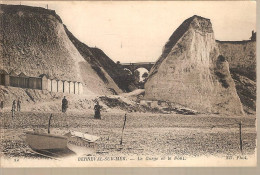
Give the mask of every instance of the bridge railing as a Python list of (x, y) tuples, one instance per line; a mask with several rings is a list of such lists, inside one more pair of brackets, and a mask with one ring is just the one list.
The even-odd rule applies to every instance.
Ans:
[(138, 62), (136, 63), (119, 63), (122, 65), (138, 65), (151, 64), (155, 64), (155, 62)]

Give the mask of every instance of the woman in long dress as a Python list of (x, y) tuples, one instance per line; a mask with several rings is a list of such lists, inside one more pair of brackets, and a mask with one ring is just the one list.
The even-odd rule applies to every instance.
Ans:
[(94, 118), (97, 119), (101, 119), (101, 116), (100, 111), (101, 107), (98, 102), (97, 102), (95, 106), (94, 107), (95, 113)]

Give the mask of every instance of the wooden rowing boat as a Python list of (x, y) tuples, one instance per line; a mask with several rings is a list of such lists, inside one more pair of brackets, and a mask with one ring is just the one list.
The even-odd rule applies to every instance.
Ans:
[(29, 145), (31, 149), (42, 154), (55, 157), (61, 157), (70, 156), (74, 154), (81, 155), (85, 154), (86, 155), (91, 155), (95, 153), (96, 151), (97, 145), (95, 142), (99, 137), (88, 134), (83, 133), (74, 131), (71, 131), (64, 135), (58, 135), (43, 133), (30, 132), (26, 132), (26, 141), (28, 145)]
[(49, 133), (37, 132), (26, 132), (26, 141), (28, 145), (29, 145), (31, 149), (41, 154), (47, 155), (53, 157), (60, 157), (69, 156), (75, 154), (81, 155), (85, 154), (86, 155), (90, 155), (96, 152), (96, 148), (97, 146), (95, 142), (95, 141), (99, 139), (99, 137), (92, 135), (75, 131), (71, 131), (67, 133), (64, 135), (60, 135), (50, 134), (50, 123), (52, 116), (52, 114), (49, 119), (48, 132)]
[(30, 146), (31, 148), (36, 149), (63, 149), (67, 147), (67, 138), (63, 136), (55, 135), (51, 134), (39, 133), (31, 132), (27, 132), (26, 135), (26, 141)]
[(70, 156), (75, 154), (74, 152), (70, 150), (67, 146), (67, 137), (63, 136), (50, 134), (44, 133), (26, 132), (26, 141), (32, 150), (38, 153), (53, 157), (57, 158), (58, 157), (65, 157)]

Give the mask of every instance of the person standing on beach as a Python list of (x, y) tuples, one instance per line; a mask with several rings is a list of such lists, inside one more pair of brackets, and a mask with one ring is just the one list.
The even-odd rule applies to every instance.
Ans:
[(12, 113), (12, 119), (14, 117), (16, 108), (16, 101), (14, 99), (12, 106), (12, 111), (11, 109)]
[(99, 102), (96, 102), (96, 105), (94, 107), (95, 113), (94, 118), (97, 119), (101, 119), (101, 113), (100, 115), (101, 105), (100, 107)]
[(18, 97), (17, 106), (17, 111), (21, 111), (21, 102), (19, 98)]
[(65, 113), (68, 107), (68, 101), (64, 95), (64, 97), (62, 101), (62, 112)]
[(2, 102), (1, 100), (0, 106), (1, 110), (3, 110), (4, 104), (3, 100)]

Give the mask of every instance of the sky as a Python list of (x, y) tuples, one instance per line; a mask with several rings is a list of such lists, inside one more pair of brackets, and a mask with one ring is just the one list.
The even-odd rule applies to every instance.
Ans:
[[(122, 63), (139, 62), (152, 62), (157, 60), (162, 53), (163, 47), (171, 35), (184, 20), (194, 15), (198, 15), (210, 19), (212, 23), (216, 40), (228, 41), (247, 40), (250, 38), (252, 30), (256, 31), (256, 3), (253, 1), (196, 1), (147, 1), (141, 1), (137, 2), (131, 1), (126, 2), (120, 1), (107, 2), (101, 1), (92, 2), (88, 1), (64, 1), (60, 2), (56, 1), (22, 1), (21, 4), (26, 5), (42, 7), (46, 8), (47, 3), (49, 9), (55, 10), (69, 30), (82, 42), (91, 47), (97, 47), (103, 50), (111, 59)], [(20, 1), (7, 2), (1, 1), (0, 2), (8, 4), (20, 4)]]

